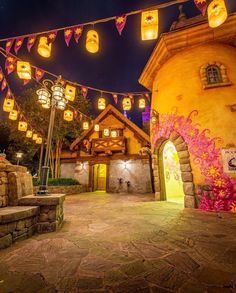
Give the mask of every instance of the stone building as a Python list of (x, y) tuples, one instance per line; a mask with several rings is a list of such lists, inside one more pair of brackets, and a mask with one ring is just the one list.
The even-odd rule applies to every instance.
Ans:
[(88, 191), (96, 191), (98, 190), (110, 192), (147, 193), (152, 191), (150, 163), (150, 155), (147, 147), (150, 143), (149, 136), (121, 113), (112, 105), (108, 105), (104, 111), (96, 118), (90, 127), (81, 137), (76, 139), (70, 146), (70, 152), (64, 152), (61, 156), (61, 177), (68, 178), (75, 178), (82, 184), (86, 186)]
[(152, 91), (152, 116), (156, 117), (151, 127), (151, 140), (153, 155), (153, 163), (155, 187), (155, 193), (157, 200), (171, 200), (173, 195), (178, 200), (185, 199), (185, 207), (196, 207), (196, 200), (203, 210), (236, 210), (236, 190), (235, 186), (236, 164), (236, 14), (230, 15), (224, 24), (214, 29), (209, 27), (206, 19), (201, 16), (187, 19), (182, 12), (179, 20), (173, 23), (170, 31), (161, 35), (155, 48), (139, 80), (142, 85)]

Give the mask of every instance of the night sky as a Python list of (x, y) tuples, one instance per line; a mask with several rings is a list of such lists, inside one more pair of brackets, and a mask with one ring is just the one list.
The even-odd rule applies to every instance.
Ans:
[[(95, 25), (95, 29), (98, 31), (100, 39), (100, 51), (96, 54), (91, 54), (86, 51), (85, 46), (85, 41), (86, 31), (93, 26), (88, 26), (84, 28), (84, 32), (77, 45), (72, 38), (69, 49), (67, 48), (64, 39), (63, 32), (59, 33), (53, 46), (52, 57), (48, 60), (41, 57), (36, 53), (36, 45), (32, 48), (31, 54), (27, 54), (25, 43), (18, 53), (19, 57), (31, 62), (32, 64), (51, 71), (56, 74), (62, 74), (67, 80), (76, 81), (83, 84), (113, 91), (126, 92), (147, 90), (138, 84), (138, 79), (156, 43), (156, 40), (143, 42), (140, 37), (140, 15), (129, 16), (121, 37), (117, 32), (114, 21)], [(64, 26), (77, 24), (115, 15), (120, 15), (126, 12), (162, 3), (168, 1), (149, 0), (56, 0), (0, 0), (0, 38), (14, 36), (57, 28)], [(173, 21), (177, 19), (179, 13), (177, 5), (163, 9), (159, 11), (159, 34), (168, 31)], [(184, 10), (188, 18), (199, 14), (192, 0), (184, 5)], [(14, 90), (18, 93), (23, 89), (22, 82), (16, 76), (16, 72), (10, 76), (9, 81), (14, 85)], [(140, 123), (140, 116), (136, 107), (131, 111), (130, 116), (135, 122)], [(228, 12), (236, 11), (236, 4), (235, 0), (226, 0), (228, 8)], [(98, 94), (94, 93), (90, 93), (89, 98), (96, 102)], [(93, 108), (97, 107), (93, 102)]]

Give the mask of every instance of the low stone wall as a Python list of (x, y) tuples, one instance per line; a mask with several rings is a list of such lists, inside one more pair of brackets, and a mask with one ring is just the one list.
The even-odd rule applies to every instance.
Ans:
[[(81, 193), (86, 191), (86, 187), (82, 185), (72, 185), (68, 186), (48, 186), (48, 190), (50, 194), (57, 194), (61, 193), (66, 194), (74, 194)], [(36, 194), (39, 188), (38, 186), (34, 186), (33, 189), (33, 193)]]
[(0, 249), (9, 247), (13, 243), (16, 241), (28, 238), (34, 234), (37, 228), (37, 224), (39, 211), (39, 207), (7, 207), (0, 210)]

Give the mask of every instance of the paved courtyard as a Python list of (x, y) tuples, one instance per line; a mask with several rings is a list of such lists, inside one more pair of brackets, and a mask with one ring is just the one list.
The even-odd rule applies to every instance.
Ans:
[(19, 293), (46, 292), (50, 293), (57, 292), (118, 292), (122, 293), (131, 292), (144, 293), (185, 292), (189, 293), (206, 292), (214, 293), (223, 292), (236, 292), (236, 215), (230, 214), (204, 213), (197, 210), (184, 210), (182, 206), (177, 204), (153, 201), (152, 195), (112, 195), (100, 193), (88, 193), (76, 195), (67, 196), (65, 203), (65, 222), (63, 227), (60, 231), (49, 234), (37, 235), (31, 238), (17, 243), (7, 249), (0, 251), (0, 292), (15, 292)]

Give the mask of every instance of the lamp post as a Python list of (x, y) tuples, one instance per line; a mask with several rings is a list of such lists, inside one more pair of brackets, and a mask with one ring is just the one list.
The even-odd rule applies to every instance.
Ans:
[[(64, 92), (65, 90), (63, 86), (61, 77), (60, 75), (54, 83), (50, 80), (45, 79), (43, 82), (43, 87), (37, 91), (38, 98), (38, 102), (45, 108), (50, 108), (51, 112), (50, 113), (50, 117), (48, 131), (46, 149), (44, 160), (44, 162), (40, 176), (40, 184), (39, 188), (38, 195), (47, 195), (48, 193), (47, 187), (49, 171), (49, 155), (52, 141), (54, 124), (55, 116), (56, 109), (64, 110), (67, 104), (67, 100), (64, 96)], [(47, 105), (47, 107), (44, 106)]]

